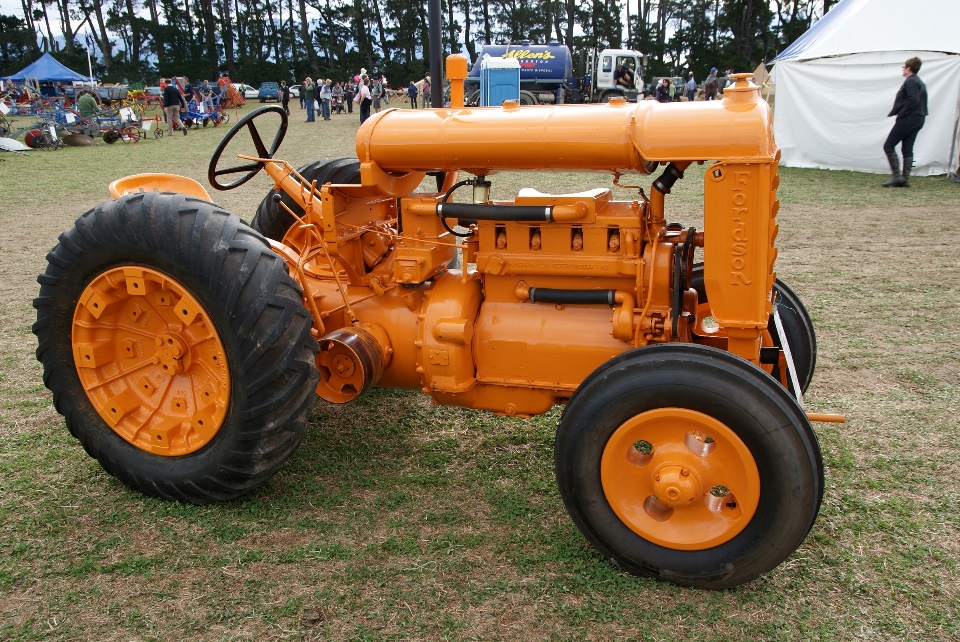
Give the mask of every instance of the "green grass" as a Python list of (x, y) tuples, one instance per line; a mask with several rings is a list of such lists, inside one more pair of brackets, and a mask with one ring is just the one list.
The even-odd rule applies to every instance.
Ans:
[[(801, 548), (775, 571), (734, 591), (706, 592), (624, 575), (590, 547), (565, 514), (553, 477), (553, 440), (559, 409), (527, 421), (432, 405), (423, 394), (377, 389), (347, 407), (317, 406), (304, 445), (274, 478), (244, 499), (203, 508), (162, 502), (131, 492), (86, 455), (52, 408), (34, 354), (31, 302), (47, 251), (76, 216), (106, 197), (107, 182), (130, 173), (173, 170), (206, 183), (206, 162), (224, 130), (210, 128), (172, 139), (0, 157), (0, 225), (0, 509), (0, 640), (344, 639), (357, 640), (611, 640), (947, 640), (960, 638), (960, 552), (958, 425), (960, 410), (960, 288), (960, 188), (939, 177), (914, 179), (911, 190), (882, 190), (879, 176), (842, 172), (782, 169), (778, 274), (802, 296), (819, 332), (818, 370), (806, 401), (809, 410), (845, 412), (849, 423), (816, 425), (824, 455), (827, 487), (819, 519)], [(356, 114), (307, 125), (297, 108), (281, 156), (298, 166), (321, 157), (353, 154)], [(610, 184), (604, 175), (507, 173), (493, 176), (495, 198), (510, 197), (523, 185), (560, 193)], [(693, 166), (667, 201), (668, 219), (702, 226), (702, 168)], [(235, 191), (213, 194), (216, 201), (249, 220), (270, 184), (262, 176)]]

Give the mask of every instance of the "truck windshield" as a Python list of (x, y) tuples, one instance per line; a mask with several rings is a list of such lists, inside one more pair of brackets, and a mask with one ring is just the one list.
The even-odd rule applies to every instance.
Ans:
[(622, 84), (629, 88), (633, 87), (636, 80), (635, 75), (636, 71), (636, 58), (629, 56), (617, 56), (617, 65), (622, 66), (624, 73), (622, 77)]

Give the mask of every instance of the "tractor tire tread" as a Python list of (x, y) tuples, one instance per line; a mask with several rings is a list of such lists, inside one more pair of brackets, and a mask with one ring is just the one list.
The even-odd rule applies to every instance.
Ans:
[[(665, 344), (630, 350), (601, 365), (583, 381), (564, 409), (555, 441), (555, 466), (559, 490), (568, 512), (579, 530), (604, 557), (631, 574), (657, 577), (674, 583), (710, 589), (728, 589), (750, 581), (778, 565), (802, 543), (816, 520), (824, 489), (823, 463), (818, 441), (805, 414), (787, 390), (754, 365), (726, 351), (696, 344)], [(600, 482), (600, 457), (610, 436), (623, 422), (640, 413), (660, 407), (688, 408), (714, 417), (735, 431), (752, 453), (761, 474), (761, 497), (757, 512), (743, 531), (727, 542), (705, 550), (687, 551), (661, 547), (635, 534), (612, 512)]]
[[(125, 484), (147, 495), (199, 504), (231, 499), (250, 491), (274, 474), (300, 444), (306, 432), (307, 417), (315, 402), (317, 344), (311, 335), (312, 319), (302, 304), (302, 291), (287, 273), (284, 261), (270, 250), (268, 243), (236, 217), (211, 203), (177, 194), (152, 193), (130, 195), (98, 206), (79, 217), (74, 227), (60, 235), (59, 242), (49, 253), (47, 270), (39, 277), (40, 291), (34, 302), (38, 318), (32, 329), (38, 338), (37, 358), (44, 365), (43, 383), (52, 391), (55, 408), (64, 416), (70, 433), (80, 441), (87, 453)], [(201, 301), (219, 332), (227, 352), (231, 379), (231, 393), (227, 416), (216, 437), (200, 451), (179, 457), (165, 457), (143, 451), (122, 439), (99, 416), (82, 387), (72, 357), (71, 328), (77, 298), (91, 280), (113, 266), (139, 263), (172, 275)]]

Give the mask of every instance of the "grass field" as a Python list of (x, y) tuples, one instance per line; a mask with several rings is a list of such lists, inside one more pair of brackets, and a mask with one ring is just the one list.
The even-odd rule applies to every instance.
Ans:
[[(527, 421), (434, 406), (421, 394), (377, 389), (347, 407), (316, 406), (305, 443), (275, 478), (242, 500), (200, 508), (142, 497), (106, 474), (68, 433), (40, 379), (31, 303), (47, 252), (78, 215), (107, 197), (106, 184), (122, 175), (150, 171), (182, 173), (206, 184), (206, 164), (225, 130), (209, 128), (156, 141), (0, 157), (0, 551), (0, 639), (9, 640), (348, 640), (674, 640), (960, 640), (960, 348), (960, 187), (941, 177), (914, 179), (910, 190), (881, 190), (882, 177), (844, 172), (782, 169), (778, 274), (803, 298), (819, 334), (818, 369), (806, 401), (809, 410), (846, 413), (847, 424), (815, 424), (826, 462), (826, 493), (819, 518), (802, 547), (775, 571), (734, 591), (706, 592), (624, 575), (589, 547), (565, 513), (554, 482), (552, 445), (559, 409)], [(307, 125), (296, 107), (281, 156), (297, 166), (321, 157), (353, 155), (357, 113)], [(494, 176), (494, 197), (507, 197), (526, 185), (556, 193), (610, 185), (607, 176), (564, 174)], [(693, 167), (667, 200), (668, 219), (702, 226), (702, 169)], [(263, 175), (235, 191), (214, 194), (215, 201), (249, 221), (270, 184)]]

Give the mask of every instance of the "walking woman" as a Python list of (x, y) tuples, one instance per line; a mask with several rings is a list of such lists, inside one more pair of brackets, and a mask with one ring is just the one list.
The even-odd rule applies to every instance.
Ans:
[(369, 78), (363, 77), (359, 88), (360, 96), (360, 120), (361, 124), (370, 117), (370, 108), (372, 100), (369, 85)]
[[(895, 124), (884, 143), (883, 148), (891, 168), (891, 178), (882, 185), (885, 187), (910, 187), (909, 180), (913, 162), (913, 148), (917, 135), (923, 126), (928, 112), (926, 87), (917, 75), (921, 67), (921, 60), (917, 57), (910, 57), (902, 67), (902, 74), (905, 79), (895, 98), (895, 103), (887, 117), (896, 116)], [(903, 159), (903, 169), (901, 174), (899, 159), (896, 153), (896, 145), (900, 143)]]

